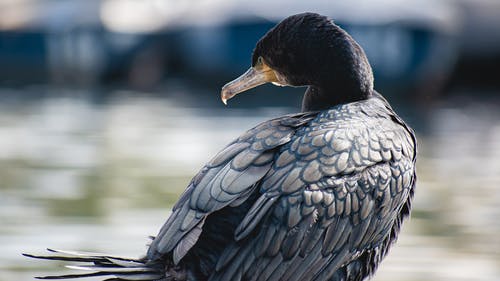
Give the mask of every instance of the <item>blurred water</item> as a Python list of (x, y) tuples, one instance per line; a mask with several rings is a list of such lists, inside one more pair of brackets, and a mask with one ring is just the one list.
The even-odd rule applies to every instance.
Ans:
[[(21, 252), (41, 253), (45, 247), (75, 250), (96, 251), (138, 257), (146, 251), (147, 235), (154, 235), (169, 214), (169, 209), (194, 173), (215, 153), (244, 130), (262, 121), (295, 110), (291, 108), (238, 109), (208, 106), (189, 99), (178, 99), (176, 93), (161, 97), (144, 93), (116, 92), (104, 101), (88, 98), (88, 94), (75, 91), (60, 91), (58, 95), (39, 96), (30, 100), (18, 98), (23, 93), (4, 89), (0, 93), (5, 97), (0, 106), (0, 248), (0, 281), (31, 280), (34, 275), (68, 271), (59, 264), (22, 258)], [(373, 280), (499, 280), (500, 268), (500, 175), (500, 102), (476, 99), (446, 100), (416, 114), (407, 113), (405, 117), (418, 128), (420, 149), (418, 168), (419, 180), (412, 219), (406, 223), (401, 238)], [(207, 99), (218, 100), (217, 92)]]

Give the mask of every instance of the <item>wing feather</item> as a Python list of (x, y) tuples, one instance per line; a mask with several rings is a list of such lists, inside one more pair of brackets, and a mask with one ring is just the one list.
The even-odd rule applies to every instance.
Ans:
[[(162, 258), (166, 254), (172, 252), (174, 263), (178, 263), (196, 243), (203, 230), (203, 222), (209, 215), (228, 206), (234, 207), (244, 203), (257, 187), (257, 183), (264, 177), (271, 167), (277, 147), (290, 141), (295, 132), (297, 127), (312, 120), (317, 113), (302, 113), (278, 118), (263, 123), (250, 130), (231, 143), (214, 157), (193, 179), (173, 209), (173, 213), (162, 227), (159, 233), (150, 245), (147, 256), (151, 260)], [(248, 221), (250, 227), (245, 233), (249, 232), (256, 223), (263, 218), (263, 213), (259, 213), (254, 217), (254, 221)]]

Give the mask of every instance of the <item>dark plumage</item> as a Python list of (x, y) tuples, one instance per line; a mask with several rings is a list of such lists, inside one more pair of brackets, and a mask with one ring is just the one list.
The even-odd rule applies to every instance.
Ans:
[(273, 69), (283, 74), (287, 79), (289, 85), (298, 86), (309, 85), (309, 89), (305, 96), (303, 111), (318, 110), (325, 110), (334, 105), (365, 99), (371, 96), (373, 89), (373, 73), (363, 50), (348, 34), (325, 17), (314, 14), (306, 13), (292, 16), (286, 19), (268, 32), (257, 44), (252, 57), (252, 66), (257, 63), (258, 57), (262, 57)]
[(210, 161), (193, 179), (175, 206), (172, 214), (151, 244), (146, 256), (139, 260), (93, 255), (80, 255), (61, 252), (55, 259), (92, 262), (97, 275), (116, 276), (108, 280), (332, 280), (361, 280), (373, 274), (399, 233), (403, 219), (409, 215), (415, 184), (416, 139), (413, 132), (397, 115), (382, 96), (373, 90), (373, 78), (370, 66), (362, 49), (348, 34), (323, 16), (307, 13), (289, 17), (268, 32), (257, 44), (252, 57), (252, 69), (223, 88), (222, 97), (224, 102), (238, 93), (266, 82), (295, 86), (308, 86), (304, 99), (302, 113), (283, 116), (261, 123), (232, 142)]

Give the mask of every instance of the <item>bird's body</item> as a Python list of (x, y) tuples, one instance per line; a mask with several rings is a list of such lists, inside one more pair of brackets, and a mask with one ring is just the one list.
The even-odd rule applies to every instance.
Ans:
[[(415, 183), (416, 140), (412, 131), (392, 109), (384, 98), (372, 89), (371, 70), (361, 49), (354, 41), (344, 46), (361, 52), (341, 61), (357, 63), (357, 67), (365, 68), (360, 75), (345, 74), (348, 86), (358, 80), (359, 87), (341, 92), (346, 85), (335, 87), (322, 83), (322, 77), (305, 82), (304, 74), (283, 68), (279, 56), (284, 54), (293, 58), (293, 52), (280, 50), (275, 43), (283, 39), (286, 28), (279, 29), (279, 25), (259, 42), (254, 53), (253, 71), (260, 71), (267, 81), (291, 85), (310, 85), (305, 97), (302, 113), (284, 116), (264, 122), (244, 133), (221, 151), (195, 176), (175, 206), (172, 214), (152, 242), (144, 259), (121, 261), (116, 258), (104, 256), (85, 256), (78, 259), (65, 256), (66, 260), (89, 261), (99, 265), (94, 270), (114, 276), (119, 280), (187, 280), (191, 281), (254, 280), (362, 280), (373, 273), (398, 235), (403, 218), (409, 215)], [(315, 14), (300, 14), (287, 19), (297, 29), (309, 21), (311, 26), (330, 27), (323, 17)], [(232, 98), (239, 90), (255, 86), (255, 73), (246, 73), (245, 80), (226, 86), (223, 92), (223, 99)], [(273, 46), (274, 56), (261, 51), (267, 46)], [(338, 83), (343, 74), (339, 75), (333, 81)]]

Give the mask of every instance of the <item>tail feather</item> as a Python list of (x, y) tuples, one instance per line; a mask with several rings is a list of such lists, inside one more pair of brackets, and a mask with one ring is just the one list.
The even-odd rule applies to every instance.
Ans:
[(88, 271), (80, 273), (52, 276), (35, 277), (38, 279), (65, 279), (104, 276), (112, 277), (105, 280), (110, 281), (114, 280), (143, 281), (150, 281), (155, 280), (157, 281), (168, 280), (160, 267), (147, 264), (145, 260), (107, 255), (95, 253), (74, 252), (50, 249), (46, 249), (53, 255), (44, 255), (22, 254), (25, 256), (32, 258), (75, 262), (86, 263), (81, 265), (67, 265), (66, 267), (71, 269)]
[(85, 271), (91, 271), (108, 272), (110, 273), (115, 272), (119, 273), (138, 272), (153, 272), (156, 270), (146, 267), (111, 267), (107, 266), (89, 265), (76, 265), (78, 266), (71, 265), (67, 265), (66, 268)]

